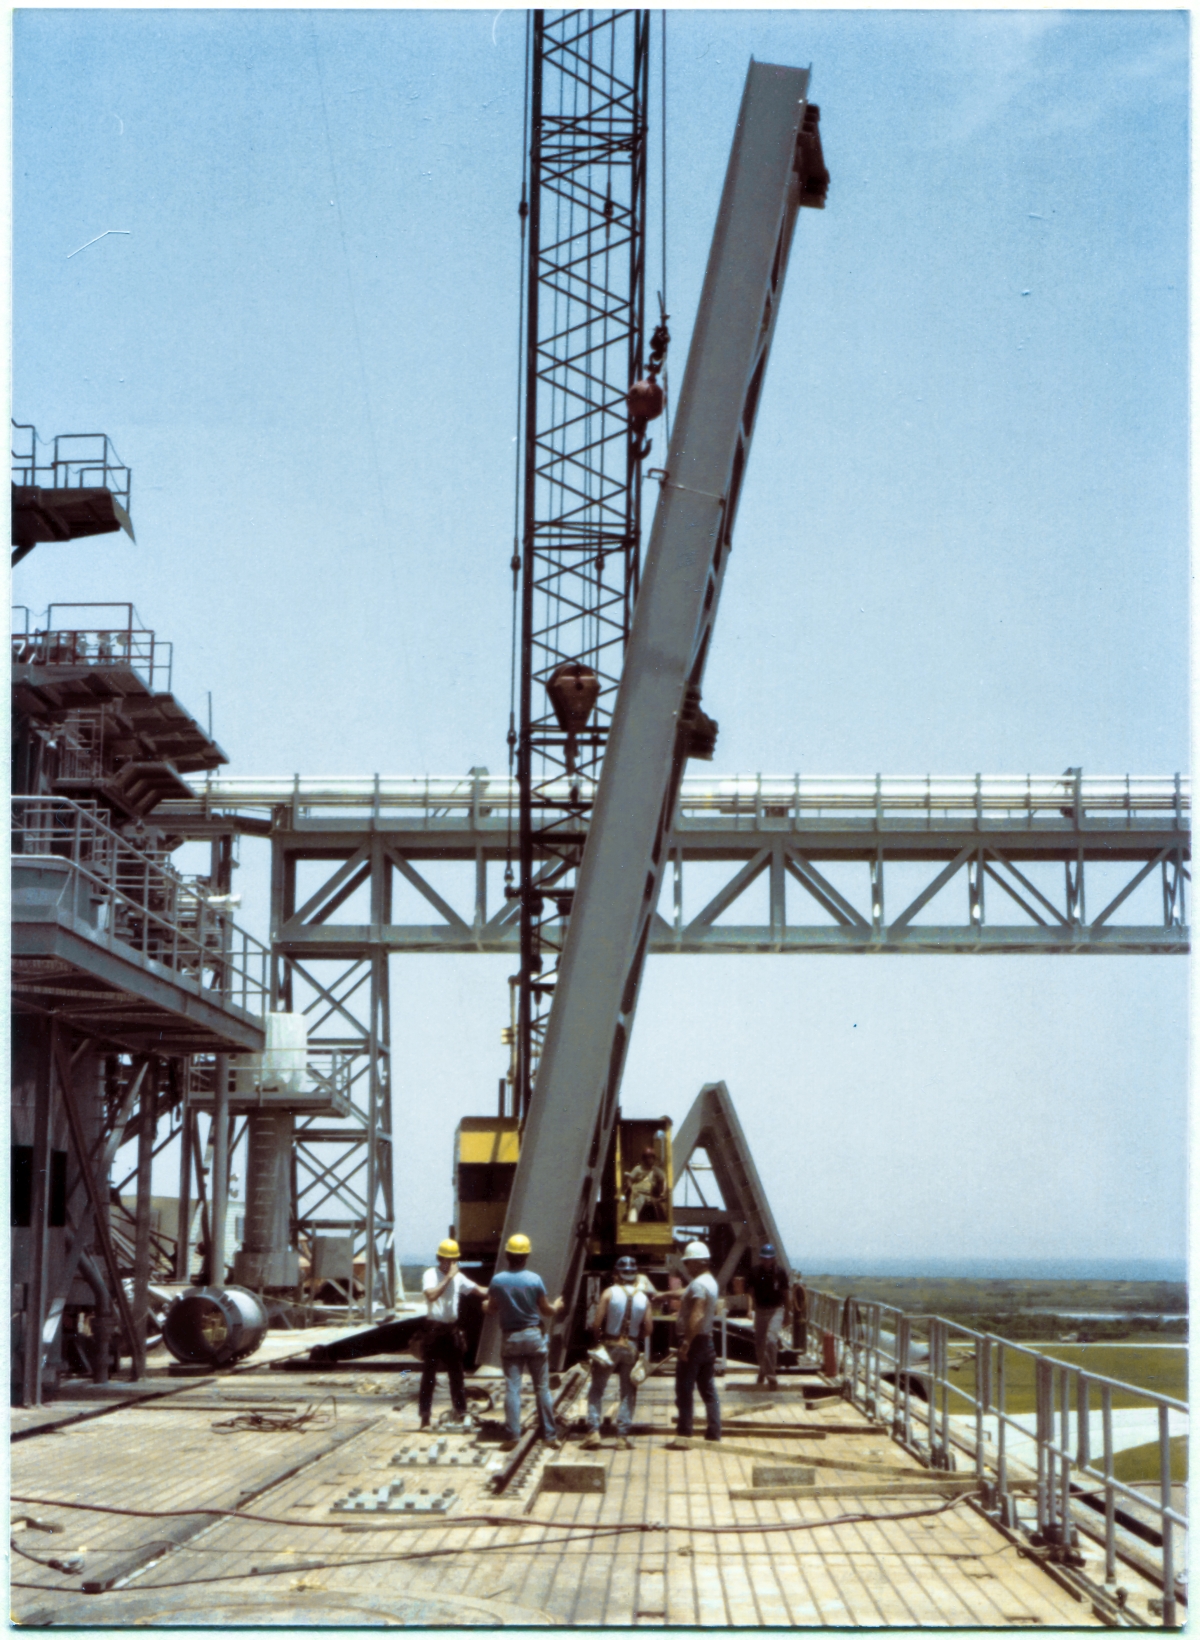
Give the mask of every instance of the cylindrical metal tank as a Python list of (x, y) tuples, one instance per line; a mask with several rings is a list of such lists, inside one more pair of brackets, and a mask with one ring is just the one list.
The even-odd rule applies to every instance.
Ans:
[(256, 1113), (249, 1118), (245, 1231), (243, 1245), (235, 1257), (233, 1274), (237, 1283), (256, 1290), (293, 1288), (299, 1280), (299, 1254), (291, 1246), (291, 1174), (294, 1137), (294, 1115), (289, 1111)]
[(265, 1308), (255, 1294), (238, 1286), (196, 1288), (179, 1295), (166, 1312), (163, 1324), (163, 1339), (173, 1356), (183, 1364), (224, 1366), (250, 1355), (259, 1347), (267, 1331), (268, 1320)]

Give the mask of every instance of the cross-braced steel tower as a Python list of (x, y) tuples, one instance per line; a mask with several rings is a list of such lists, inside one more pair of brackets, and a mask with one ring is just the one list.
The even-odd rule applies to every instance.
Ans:
[(527, 228), (524, 299), (525, 339), (523, 539), (512, 566), (521, 591), (519, 731), (514, 725), (520, 797), (521, 954), (514, 1099), (518, 1115), (528, 1107), (584, 838), (629, 633), (639, 574), (641, 464), (647, 452), (644, 421), (631, 420), (626, 397), (643, 367), (649, 13), (644, 11), (533, 13), (529, 67)]

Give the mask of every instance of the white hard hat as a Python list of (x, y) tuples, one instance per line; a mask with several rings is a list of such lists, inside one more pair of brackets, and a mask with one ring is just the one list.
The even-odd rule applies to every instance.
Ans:
[(684, 1250), (682, 1256), (685, 1262), (708, 1262), (710, 1258), (709, 1248), (702, 1242), (697, 1240), (689, 1243)]

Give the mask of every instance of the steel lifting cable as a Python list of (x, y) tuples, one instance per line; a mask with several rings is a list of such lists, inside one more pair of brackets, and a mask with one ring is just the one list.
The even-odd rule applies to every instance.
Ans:
[[(669, 314), (667, 280), (667, 139), (666, 135), (667, 81), (666, 67), (667, 57), (667, 12), (664, 8), (661, 13), (661, 66), (660, 131), (661, 153), (660, 167), (661, 229), (660, 238), (661, 260), (661, 314), (664, 325)], [(671, 402), (669, 390), (669, 365), (665, 357), (662, 374), (663, 380), (666, 444), (670, 449), (671, 415)]]
[[(508, 737), (508, 775), (511, 789), (515, 771), (517, 735), (515, 722), (519, 607), (519, 580), (521, 568), (520, 529), (521, 478), (523, 466), (523, 398), (525, 383), (524, 358), (526, 289), (526, 247), (529, 206), (527, 193), (528, 179), (528, 136), (531, 51), (531, 12), (526, 12), (525, 74), (522, 125), (522, 171), (520, 204), (518, 356), (514, 477), (513, 548), (510, 566), (512, 573), (512, 598), (510, 664), (510, 707)], [(513, 809), (511, 794), (508, 804), (504, 879), (506, 890), (512, 886)]]

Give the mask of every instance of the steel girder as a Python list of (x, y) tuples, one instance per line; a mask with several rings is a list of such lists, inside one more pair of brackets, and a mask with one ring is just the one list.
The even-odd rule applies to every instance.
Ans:
[[(981, 826), (929, 816), (922, 820), (874, 822), (852, 817), (802, 825), (767, 815), (731, 821), (677, 817), (666, 848), (668, 882), (651, 925), (650, 951), (676, 953), (1091, 953), (1154, 954), (1187, 951), (1186, 893), (1191, 833), (1186, 817), (1112, 819), (988, 820)], [(329, 875), (310, 905), (290, 919), (286, 951), (308, 961), (347, 959), (355, 951), (513, 954), (519, 950), (518, 913), (512, 902), (489, 899), (489, 866), (494, 885), (505, 849), (505, 818), (490, 814), (469, 825), (453, 818), (376, 833), (386, 872), (400, 875), (431, 907), (428, 922), (390, 922), (334, 921), (338, 899), (364, 869), (365, 821), (312, 822), (276, 832), (275, 848), (289, 859), (325, 862)], [(1133, 891), (1149, 879), (1161, 885), (1161, 922), (1128, 921)], [(462, 873), (455, 891), (433, 885), (424, 873), (432, 861)], [(766, 881), (766, 919), (738, 915)], [(920, 881), (888, 890), (900, 867), (917, 867)], [(1089, 878), (1115, 865), (1120, 880), (1089, 891)], [(727, 874), (714, 885), (713, 866)]]
[[(349, 1096), (352, 1108), (347, 1119), (297, 1116), (295, 1130), (295, 1212), (298, 1232), (312, 1236), (331, 1232), (352, 1237), (355, 1257), (364, 1262), (364, 1314), (369, 1323), (378, 1309), (391, 1311), (399, 1295), (394, 1239), (394, 1224), (389, 982), (387, 950), (377, 933), (390, 924), (393, 869), (404, 870), (406, 863), (391, 854), (384, 839), (374, 834), (361, 837), (318, 889), (298, 904), (297, 869), (302, 855), (277, 837), (272, 854), (272, 1006), (303, 1013), (308, 1023), (309, 1068), (314, 1077)], [(339, 931), (351, 937), (319, 946), (306, 937), (361, 888), (365, 888), (370, 922), (365, 928)]]
[[(586, 1254), (601, 1170), (616, 1115), (620, 1084), (684, 763), (702, 747), (708, 756), (715, 727), (699, 711), (700, 691), (804, 182), (800, 138), (806, 127), (808, 71), (750, 63), (609, 736), (506, 1218), (504, 1238), (519, 1229), (531, 1238), (549, 1291), (562, 1294), (571, 1318)], [(566, 1336), (557, 1329), (551, 1340), (552, 1361), (561, 1360)], [(492, 1353), (491, 1329), (486, 1329), (481, 1351)]]

